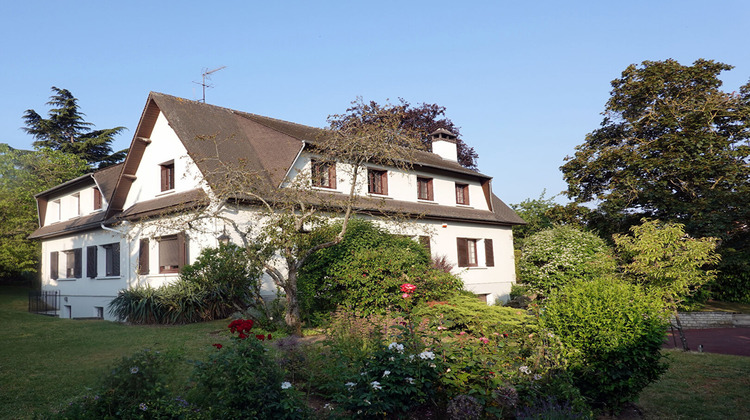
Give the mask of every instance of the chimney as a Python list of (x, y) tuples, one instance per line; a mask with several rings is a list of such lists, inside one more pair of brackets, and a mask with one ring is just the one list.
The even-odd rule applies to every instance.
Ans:
[(430, 136), (432, 143), (432, 152), (446, 160), (457, 162), (457, 136), (453, 133), (443, 128), (440, 128), (430, 134)]

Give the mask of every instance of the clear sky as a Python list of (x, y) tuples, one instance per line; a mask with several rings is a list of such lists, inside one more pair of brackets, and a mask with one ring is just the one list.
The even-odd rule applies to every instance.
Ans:
[(494, 177), (494, 192), (508, 204), (539, 196), (546, 189), (548, 198), (566, 189), (558, 167), (599, 123), (613, 81), (629, 64), (673, 58), (687, 65), (699, 58), (712, 59), (736, 66), (722, 76), (725, 91), (734, 91), (750, 79), (750, 2), (746, 1), (477, 1), (178, 1), (28, 1), (4, 1), (0, 7), (0, 142), (19, 148), (31, 148), (32, 138), (22, 131), (24, 110), (31, 108), (45, 116), (51, 86), (68, 89), (76, 96), (87, 119), (99, 128), (128, 127), (114, 144), (115, 151), (128, 146), (150, 90), (193, 99), (201, 98), (200, 78), (202, 70), (228, 66), (210, 77), (214, 87), (206, 91), (208, 103), (314, 126), (325, 126), (328, 114), (342, 113), (357, 96), (380, 102), (402, 98), (414, 104), (435, 103), (447, 107), (447, 116), (461, 128), (462, 138), (479, 152), (479, 171)]

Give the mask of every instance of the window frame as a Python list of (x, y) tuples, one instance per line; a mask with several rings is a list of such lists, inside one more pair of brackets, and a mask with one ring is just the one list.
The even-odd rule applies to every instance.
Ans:
[(368, 168), (367, 172), (368, 178), (368, 194), (383, 195), (388, 195), (388, 171), (386, 170), (372, 168)]
[[(417, 197), (419, 200), (434, 201), (433, 178), (423, 177), (417, 176)], [(426, 193), (425, 197), (422, 195), (423, 189), (423, 185), (426, 187), (424, 189)]]
[(171, 191), (175, 189), (175, 167), (174, 160), (171, 160), (160, 164), (161, 182), (161, 192)]
[(103, 202), (102, 201), (102, 195), (100, 189), (97, 187), (93, 187), (93, 208), (96, 212), (96, 210), (101, 210)]
[(77, 279), (82, 278), (82, 248), (76, 248), (72, 249), (63, 251), (66, 256), (65, 278), (72, 279)]
[[(159, 274), (166, 274), (179, 273), (181, 269), (187, 262), (187, 241), (183, 232), (178, 234), (162, 236), (158, 239), (159, 245)], [(163, 258), (166, 251), (162, 249), (163, 243), (176, 241), (175, 245), (171, 245), (176, 250), (177, 254), (176, 256), (170, 256), (165, 262)], [(178, 264), (171, 264), (168, 266), (162, 263), (166, 262), (175, 262)]]
[(456, 204), (465, 205), (470, 205), (469, 194), (469, 185), (462, 183), (455, 183)]
[(457, 262), (459, 267), (478, 267), (478, 257), (477, 253), (478, 243), (478, 239), (472, 238), (457, 238)]
[(121, 275), (120, 256), (121, 247), (119, 242), (108, 244), (102, 246), (105, 250), (105, 277), (118, 277)]
[[(311, 167), (312, 185), (317, 188), (336, 189), (336, 164), (335, 162), (312, 159), (311, 162)], [(324, 180), (323, 174), (327, 174), (327, 179)]]

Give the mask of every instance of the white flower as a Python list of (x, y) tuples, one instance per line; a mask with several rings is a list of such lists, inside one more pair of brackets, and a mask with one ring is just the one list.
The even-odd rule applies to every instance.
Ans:
[[(365, 399), (364, 402), (365, 403), (367, 404), (365, 405), (371, 405), (371, 402), (369, 400)], [(358, 413), (358, 414), (362, 412), (361, 411), (359, 412)]]
[(424, 360), (430, 359), (428, 360), (434, 360), (434, 353), (430, 351), (425, 351), (421, 353), (420, 352), (419, 357)]
[(139, 372), (139, 368), (135, 366), (130, 368), (130, 372), (131, 374), (135, 374)]
[(415, 379), (410, 377), (408, 377), (405, 379), (409, 384), (413, 384), (415, 383)]
[(352, 382), (348, 382), (344, 385), (350, 388), (354, 387), (356, 384)]
[(389, 370), (385, 370), (383, 374), (383, 377), (385, 377), (389, 375), (390, 375), (391, 372)]
[(326, 403), (328, 404), (325, 404), (323, 408), (329, 410), (334, 410), (334, 408), (330, 403)]
[(437, 367), (436, 364), (432, 363), (429, 365), (431, 368), (435, 368)]
[(542, 379), (542, 375), (538, 374), (535, 374), (533, 377), (534, 380), (540, 380)]
[(529, 374), (531, 373), (529, 367), (524, 365), (524, 366), (519, 367), (519, 371), (520, 371), (525, 374)]
[(292, 387), (292, 384), (289, 382), (282, 382), (281, 387), (281, 389), (288, 389)]
[(390, 358), (389, 356), (389, 361), (395, 361), (395, 359), (392, 355)]
[(404, 349), (404, 345), (395, 342), (391, 342), (393, 343), (389, 344), (388, 349), (392, 351), (395, 350), (400, 353), (403, 353)]
[(383, 388), (382, 387), (378, 381), (374, 381), (370, 383), (371, 387), (375, 390), (379, 390)]
[(415, 356), (416, 355), (411, 354), (413, 355), (409, 355), (409, 361), (413, 361), (413, 360)]

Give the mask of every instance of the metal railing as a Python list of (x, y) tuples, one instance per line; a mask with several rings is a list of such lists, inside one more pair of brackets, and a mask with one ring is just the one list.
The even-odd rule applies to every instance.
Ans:
[(28, 307), (28, 311), (31, 313), (58, 317), (60, 309), (60, 298), (61, 296), (59, 291), (41, 291), (35, 290), (29, 292)]

